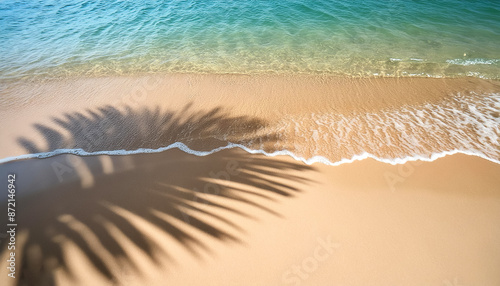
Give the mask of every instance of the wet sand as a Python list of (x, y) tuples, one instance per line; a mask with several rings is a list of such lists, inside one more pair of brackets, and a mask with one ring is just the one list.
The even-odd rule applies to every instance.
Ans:
[[(206, 138), (243, 144), (252, 148), (270, 151), (287, 149), (304, 157), (329, 154), (332, 162), (357, 155), (364, 150), (380, 156), (407, 156), (410, 149), (392, 151), (415, 140), (411, 138), (402, 138), (398, 123), (404, 125), (415, 117), (413, 124), (404, 127), (414, 133), (421, 146), (416, 146), (422, 153), (435, 152), (445, 143), (447, 150), (466, 148), (468, 144), (480, 150), (483, 139), (476, 129), (481, 129), (485, 122), (472, 122), (479, 126), (467, 127), (475, 118), (465, 106), (478, 103), (477, 109), (493, 121), (498, 117), (494, 103), (482, 100), (485, 93), (500, 92), (500, 82), (473, 78), (444, 79), (426, 78), (347, 78), (327, 76), (285, 75), (250, 76), (246, 75), (206, 75), (175, 74), (164, 75), (106, 78), (82, 78), (13, 85), (0, 96), (0, 119), (3, 124), (1, 128), (0, 159), (30, 153), (45, 152), (60, 148), (89, 148), (88, 140), (93, 150), (105, 150), (164, 147), (173, 142), (169, 139), (152, 137), (136, 130), (138, 125), (145, 130), (152, 125), (158, 128), (165, 128), (160, 121), (167, 118), (167, 123), (177, 120), (185, 132), (176, 139), (198, 141), (193, 145), (200, 149), (208, 149), (220, 145)], [(193, 125), (202, 125), (216, 118), (227, 120), (226, 126), (216, 126), (206, 134), (200, 134)], [(109, 132), (106, 142), (98, 142), (94, 135)], [(73, 140), (76, 134), (91, 134), (86, 140)], [(138, 132), (133, 144), (128, 144), (127, 140), (114, 140), (126, 137), (131, 138)], [(448, 114), (429, 114), (442, 106)], [(372, 133), (379, 127), (389, 127), (384, 134)], [(451, 121), (458, 114), (468, 115), (457, 123)], [(470, 137), (464, 139), (449, 139), (460, 135), (462, 130)], [(456, 101), (457, 94), (471, 101)], [(425, 124), (439, 129), (429, 131)], [(438, 137), (430, 138), (428, 132), (432, 132)], [(498, 157), (494, 149), (489, 151), (493, 156)], [(394, 123), (394, 118), (399, 118), (401, 122)], [(119, 132), (110, 130), (119, 126)], [(346, 149), (331, 147), (341, 145)], [(395, 143), (387, 149), (389, 142)], [(421, 110), (423, 116), (416, 116)], [(315, 151), (314, 146), (322, 147)]]

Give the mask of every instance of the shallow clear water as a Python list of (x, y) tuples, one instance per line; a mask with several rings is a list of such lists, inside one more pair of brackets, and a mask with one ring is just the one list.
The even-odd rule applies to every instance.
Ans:
[(66, 0), (28, 1), (4, 0), (0, 2), (0, 80), (17, 79), (24, 77), (58, 77), (88, 75), (129, 74), (158, 72), (255, 73), (321, 73), (354, 76), (471, 76), (500, 79), (500, 1), (461, 1), (457, 0), (435, 1), (252, 1), (99, 1)]

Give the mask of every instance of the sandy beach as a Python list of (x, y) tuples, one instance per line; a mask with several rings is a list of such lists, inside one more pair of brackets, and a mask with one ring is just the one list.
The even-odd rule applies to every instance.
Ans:
[(17, 180), (17, 267), (24, 266), (23, 275), (15, 280), (7, 277), (7, 251), (2, 252), (1, 285), (56, 285), (403, 285), (498, 285), (500, 221), (500, 166), (481, 158), (463, 155), (453, 155), (431, 162), (412, 162), (394, 166), (369, 159), (335, 167), (318, 164), (307, 166), (286, 156), (272, 157), (251, 154), (232, 148), (202, 158), (175, 149), (156, 154), (78, 157), (73, 155), (62, 155), (50, 158), (15, 161), (1, 165), (1, 176), (15, 172)]
[[(500, 164), (477, 156), (457, 154), (427, 162), (413, 161), (394, 165), (369, 159), (333, 166), (317, 163), (309, 165), (288, 156), (267, 156), (249, 153), (239, 148), (226, 149), (209, 155), (189, 154), (176, 148), (157, 153), (81, 156), (65, 154), (42, 159), (14, 159), (27, 154), (46, 154), (59, 149), (82, 149), (88, 152), (146, 149), (151, 150), (181, 141), (194, 152), (207, 151), (233, 143), (270, 152), (287, 148), (307, 157), (308, 133), (300, 133), (318, 122), (304, 120), (310, 114), (334, 113), (348, 117), (354, 114), (394, 114), (443, 106), (454, 102), (458, 93), (482, 102), (476, 94), (498, 92), (499, 82), (469, 78), (453, 79), (393, 78), (351, 79), (335, 77), (287, 76), (179, 75), (74, 79), (14, 85), (2, 93), (2, 113), (1, 159), (0, 177), (16, 173), (16, 279), (9, 278), (7, 240), (2, 240), (0, 280), (2, 285), (365, 285), (496, 285), (500, 283), (497, 270), (500, 266)], [(396, 124), (388, 124), (387, 133), (401, 139), (392, 146), (376, 148), (383, 155), (406, 142)], [(318, 140), (314, 152), (331, 152), (331, 162), (344, 153)], [(427, 140), (430, 149), (457, 143), (445, 140), (450, 132)], [(302, 119), (297, 126), (277, 127), (283, 120)], [(495, 107), (485, 100), (486, 115), (495, 117)], [(363, 146), (363, 141), (352, 135), (347, 146)], [(1, 210), (6, 214), (7, 197), (3, 196)], [(360, 137), (371, 138), (368, 131)]]

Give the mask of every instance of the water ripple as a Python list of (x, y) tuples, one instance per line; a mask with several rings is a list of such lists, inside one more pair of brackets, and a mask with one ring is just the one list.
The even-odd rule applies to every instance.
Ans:
[(156, 1), (140, 2), (121, 0), (99, 2), (76, 0), (55, 1), (51, 0), (22, 2), (11, 0), (0, 1), (0, 80), (15, 79), (34, 76), (51, 77), (78, 75), (124, 74), (162, 72), (229, 73), (317, 73), (356, 76), (432, 76), (436, 77), (471, 76), (500, 79), (500, 36), (500, 1), (468, 1), (448, 0), (436, 2), (420, 1), (306, 1), (302, 0), (280, 1)]

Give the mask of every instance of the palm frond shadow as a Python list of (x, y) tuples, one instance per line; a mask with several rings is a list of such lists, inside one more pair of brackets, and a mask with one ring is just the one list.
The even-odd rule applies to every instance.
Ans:
[(140, 148), (147, 148), (154, 149), (166, 146), (175, 142), (182, 142), (198, 150), (207, 150), (226, 145), (228, 141), (242, 143), (257, 142), (263, 146), (274, 142), (277, 138), (277, 134), (258, 134), (268, 124), (263, 120), (246, 116), (232, 116), (221, 108), (214, 108), (210, 110), (200, 111), (192, 111), (192, 104), (188, 104), (179, 112), (164, 112), (158, 108), (152, 109), (144, 108), (135, 110), (129, 107), (121, 110), (111, 106), (106, 106), (83, 112), (67, 113), (61, 118), (53, 117), (54, 126), (47, 126), (38, 124), (34, 126), (46, 141), (45, 148), (39, 147), (31, 140), (24, 137), (18, 138), (18, 143), (30, 153), (41, 153), (61, 149), (80, 148), (89, 152), (123, 149), (128, 150), (134, 150)]
[[(81, 251), (99, 273), (111, 281), (117, 281), (119, 269), (132, 269), (137, 275), (142, 273), (118, 236), (124, 236), (154, 263), (159, 263), (160, 257), (174, 257), (136, 222), (141, 221), (169, 236), (194, 256), (210, 252), (210, 246), (203, 237), (208, 237), (223, 242), (240, 242), (245, 231), (234, 220), (235, 215), (255, 219), (249, 209), (280, 216), (272, 207), (281, 197), (290, 197), (300, 191), (297, 184), (306, 184), (310, 181), (302, 175), (302, 171), (312, 171), (312, 167), (262, 156), (255, 156), (238, 149), (229, 149), (204, 157), (190, 155), (176, 149), (160, 153), (122, 156), (89, 156), (81, 158), (71, 155), (62, 155), (46, 159), (53, 168), (68, 161), (66, 157), (77, 157), (80, 163), (72, 166), (76, 178), (57, 175), (60, 182), (56, 186), (24, 197), (18, 207), (18, 233), (25, 231), (28, 235), (20, 251), (22, 256), (21, 275), (17, 285), (54, 285), (53, 274), (56, 269), (62, 269), (70, 277), (75, 277), (63, 245), (69, 241)], [(225, 139), (244, 137), (270, 144), (277, 138), (275, 134), (254, 134), (267, 123), (254, 118), (232, 117), (218, 109), (191, 114), (189, 105), (179, 114), (146, 109), (121, 111), (111, 107), (106, 107), (84, 113), (66, 114), (63, 119), (54, 118), (55, 127), (38, 125), (34, 127), (45, 137), (47, 147), (43, 149), (24, 137), (18, 140), (31, 154), (63, 148), (81, 148), (87, 151), (113, 150), (125, 145), (125, 149), (158, 148), (179, 141), (185, 142), (191, 147), (209, 148), (226, 145)], [(82, 184), (83, 179), (78, 169), (90, 170), (91, 184)], [(10, 162), (12, 168), (23, 169), (22, 164), (29, 167), (30, 161)], [(108, 163), (104, 164), (102, 157), (106, 157)], [(4, 244), (1, 252), (7, 251)]]

